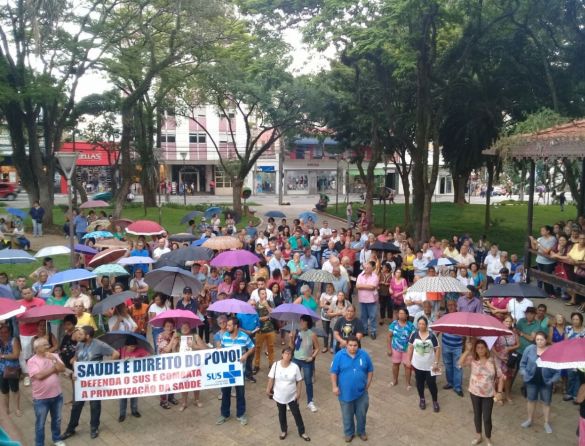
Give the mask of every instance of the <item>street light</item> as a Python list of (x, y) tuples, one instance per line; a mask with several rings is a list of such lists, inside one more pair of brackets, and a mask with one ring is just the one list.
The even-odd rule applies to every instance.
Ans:
[(185, 162), (187, 154), (187, 153), (183, 151), (183, 152), (179, 153), (183, 161), (183, 166), (181, 170), (181, 181), (183, 186), (184, 206), (186, 206), (186, 186), (184, 176), (185, 166)]
[(76, 166), (76, 163), (79, 153), (74, 151), (69, 152), (57, 151), (55, 155), (67, 180), (68, 194), (69, 222), (70, 265), (73, 269), (75, 263), (74, 240), (73, 206), (72, 181), (73, 174)]
[(338, 212), (338, 208), (339, 190), (339, 176), (340, 178), (339, 171), (339, 165), (341, 156), (340, 154), (336, 154), (336, 206), (336, 213)]
[(388, 164), (388, 159), (389, 158), (385, 157), (384, 162), (384, 177), (383, 186), (381, 192), (384, 200), (383, 203), (383, 224), (384, 230), (386, 227), (386, 203), (387, 199), (386, 194), (387, 174)]

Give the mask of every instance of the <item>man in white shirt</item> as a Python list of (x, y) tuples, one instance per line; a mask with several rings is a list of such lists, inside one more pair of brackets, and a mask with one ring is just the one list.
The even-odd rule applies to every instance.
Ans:
[(92, 304), (91, 298), (87, 295), (81, 293), (80, 285), (76, 284), (71, 286), (71, 295), (66, 301), (64, 306), (69, 308), (73, 308), (77, 302), (82, 303), (86, 311), (90, 311)]
[(333, 273), (334, 268), (339, 268), (341, 276), (345, 278), (345, 279), (349, 281), (349, 275), (346, 268), (345, 267), (341, 265), (339, 258), (336, 256), (331, 256), (330, 259), (323, 263), (323, 265), (321, 269), (328, 272)]
[(268, 265), (271, 274), (277, 269), (281, 271), (282, 273), (283, 268), (286, 264), (286, 263), (282, 257), (282, 254), (280, 250), (275, 250), (274, 254), (268, 263)]
[(416, 252), (416, 257), (413, 261), (414, 271), (415, 276), (421, 277), (425, 277), (427, 273), (428, 268), (428, 264), (429, 262), (423, 256), (423, 252), (424, 251), (420, 250)]
[(475, 259), (473, 255), (469, 253), (469, 247), (465, 245), (462, 245), (459, 253), (456, 257), (455, 255), (455, 260), (457, 261), (457, 265), (459, 268), (463, 266), (467, 267), (468, 268), (471, 264), (475, 262)]
[(507, 305), (507, 310), (513, 317), (516, 322), (525, 317), (526, 309), (529, 307), (534, 307), (533, 303), (530, 299), (521, 297), (517, 297), (510, 300)]
[(251, 292), (250, 300), (256, 303), (260, 300), (258, 291), (261, 289), (265, 289), (267, 296), (267, 300), (273, 302), (273, 294), (271, 290), (266, 288), (266, 282), (264, 278), (259, 276), (256, 280), (257, 288)]
[(428, 263), (434, 259), (434, 254), (432, 250), (430, 247), (429, 243), (424, 243), (422, 246), (423, 258), (427, 260)]
[(499, 261), (500, 257), (500, 255), (498, 247), (496, 244), (492, 244), (494, 245), (491, 245), (490, 250), (486, 256), (483, 263), (487, 267), (489, 267), (490, 262)]
[(159, 260), (162, 255), (171, 251), (170, 248), (166, 247), (166, 239), (161, 237), (158, 241), (157, 247), (153, 250), (153, 259), (155, 260)]
[(332, 230), (328, 225), (328, 221), (324, 221), (323, 223), (323, 227), (319, 230), (320, 235), (323, 241), (326, 242), (328, 241), (332, 234)]

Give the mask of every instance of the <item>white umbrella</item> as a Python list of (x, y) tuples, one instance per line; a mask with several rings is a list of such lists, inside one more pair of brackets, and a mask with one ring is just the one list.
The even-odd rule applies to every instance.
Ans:
[(54, 246), (50, 246), (42, 248), (36, 253), (34, 257), (38, 258), (50, 256), (63, 255), (70, 254), (70, 248), (65, 246), (59, 245)]
[(455, 278), (442, 276), (435, 276), (433, 277), (425, 277), (419, 280), (407, 290), (410, 292), (442, 292), (446, 293), (448, 292), (465, 293), (469, 290), (460, 281)]
[(147, 256), (131, 256), (129, 257), (123, 257), (118, 260), (117, 263), (121, 265), (125, 265), (146, 264), (150, 264), (155, 263), (155, 260)]

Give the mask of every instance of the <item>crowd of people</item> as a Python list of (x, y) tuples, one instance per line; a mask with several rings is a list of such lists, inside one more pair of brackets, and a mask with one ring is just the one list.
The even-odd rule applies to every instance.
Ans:
[[(287, 406), (292, 414), (300, 437), (310, 442), (300, 409), (301, 393), (305, 389), (307, 410), (319, 411), (314, 395), (315, 360), (319, 354), (331, 356), (330, 378), (333, 394), (338, 398), (342, 416), (344, 441), (351, 442), (356, 436), (367, 441), (366, 420), (369, 403), (368, 390), (375, 370), (370, 355), (361, 345), (366, 337), (374, 343), (379, 335), (386, 344), (391, 369), (390, 386), (398, 386), (401, 364), (407, 391), (411, 390), (413, 373), (420, 410), (427, 410), (426, 389), (430, 393), (433, 412), (441, 412), (437, 376), (444, 372), (446, 382), (443, 388), (463, 397), (469, 392), (476, 436), (471, 444), (492, 444), (492, 407), (513, 402), (512, 384), (519, 372), (523, 379), (522, 392), (527, 400), (527, 418), (520, 426), (528, 429), (533, 424), (536, 402), (543, 402), (544, 430), (551, 434), (550, 412), (553, 390), (563, 391), (563, 399), (580, 405), (581, 421), (585, 423), (585, 374), (577, 369), (561, 372), (536, 366), (536, 361), (551, 343), (584, 336), (583, 307), (578, 307), (567, 324), (563, 316), (548, 317), (546, 304), (537, 305), (525, 298), (482, 299), (481, 293), (492, 285), (525, 281), (525, 267), (517, 255), (507, 253), (483, 237), (476, 241), (466, 234), (446, 240), (433, 237), (425, 241), (415, 241), (399, 227), (376, 234), (364, 224), (357, 229), (333, 229), (326, 220), (318, 224), (312, 219), (287, 221), (270, 218), (260, 228), (251, 225), (238, 230), (232, 217), (223, 220), (216, 214), (211, 220), (189, 221), (189, 231), (202, 239), (228, 234), (240, 240), (242, 248), (256, 254), (260, 261), (249, 267), (217, 268), (202, 260), (185, 264), (203, 285), (197, 293), (185, 286), (180, 295), (170, 296), (152, 290), (143, 278), (151, 267), (148, 263), (128, 266), (128, 276), (105, 277), (64, 286), (46, 283), (57, 271), (50, 257), (28, 277), (12, 277), (0, 271), (0, 296), (16, 299), (28, 309), (46, 304), (70, 307), (75, 313), (58, 322), (24, 323), (15, 318), (0, 323), (0, 387), (4, 411), (21, 417), (19, 385), (31, 386), (36, 418), (36, 444), (44, 444), (44, 422), (50, 413), (53, 444), (60, 445), (76, 432), (84, 401), (74, 401), (67, 428), (60, 432), (62, 397), (60, 374), (71, 378), (74, 361), (99, 361), (108, 358), (135, 358), (149, 354), (132, 342), (117, 350), (95, 338), (97, 332), (124, 331), (151, 336), (156, 355), (186, 350), (240, 346), (246, 381), (253, 384), (261, 370), (268, 375), (266, 392), (277, 404), (281, 440), (287, 436)], [(585, 276), (585, 220), (543, 227), (539, 239), (531, 238), (538, 268), (581, 283)], [(491, 313), (514, 332), (492, 342), (432, 331), (432, 325), (442, 314), (457, 312)], [(170, 241), (166, 232), (154, 237), (127, 238), (120, 226), (110, 228), (117, 239), (127, 242), (127, 256), (149, 256), (156, 260), (189, 244)], [(229, 421), (231, 398), (235, 396), (237, 421), (248, 425), (245, 386), (222, 387), (218, 425)], [(411, 292), (408, 287), (422, 278), (448, 274), (467, 287), (467, 293)], [(171, 308), (190, 310), (205, 323), (196, 329), (168, 320), (162, 328), (150, 327), (149, 320)], [(297, 303), (316, 313), (321, 321), (302, 316), (294, 329), (270, 316), (274, 309), (285, 303)], [(241, 300), (256, 308), (256, 314), (219, 314), (207, 310), (212, 303), (229, 298)], [(133, 299), (94, 319), (91, 308), (112, 294), (128, 290), (135, 292)], [(98, 247), (100, 240), (84, 238), (89, 224), (108, 217), (90, 212), (90, 220), (79, 210), (73, 223), (79, 243)], [(166, 411), (177, 405), (182, 412), (189, 407), (188, 393), (161, 395), (160, 408)], [(90, 438), (99, 436), (101, 401), (90, 401)], [(301, 280), (302, 273), (318, 269), (332, 273), (330, 283), (314, 283)], [(566, 299), (566, 305), (578, 305), (580, 296), (543, 284), (550, 297)], [(87, 267), (93, 255), (81, 253), (77, 259), (78, 267)], [(140, 418), (138, 399), (130, 399), (130, 415)], [(127, 400), (120, 400), (119, 423), (127, 417)], [(463, 369), (469, 367), (469, 385), (465, 390)], [(203, 407), (198, 391), (194, 393), (194, 406)], [(393, 249), (372, 250), (378, 242)], [(191, 336), (187, 344), (180, 339)]]

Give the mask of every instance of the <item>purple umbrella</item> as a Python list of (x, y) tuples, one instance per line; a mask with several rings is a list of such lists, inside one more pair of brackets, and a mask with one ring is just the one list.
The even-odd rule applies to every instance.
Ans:
[(79, 253), (88, 254), (95, 254), (99, 251), (89, 246), (81, 244), (76, 244), (74, 248), (74, 251)]
[(217, 301), (208, 307), (208, 311), (212, 311), (220, 313), (232, 313), (255, 314), (257, 310), (249, 304), (236, 299), (225, 299), (223, 300)]
[(256, 255), (246, 250), (237, 249), (235, 250), (225, 251), (219, 254), (210, 262), (211, 266), (220, 267), (235, 267), (239, 266), (252, 265), (256, 263), (260, 260)]
[(271, 318), (282, 321), (297, 322), (299, 321), (302, 315), (307, 315), (311, 317), (316, 320), (320, 320), (320, 316), (310, 309), (300, 304), (294, 304), (284, 304), (280, 305), (275, 309), (272, 312), (270, 316)]

